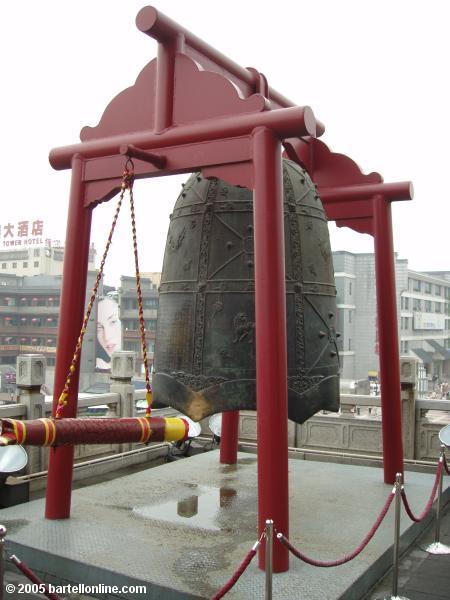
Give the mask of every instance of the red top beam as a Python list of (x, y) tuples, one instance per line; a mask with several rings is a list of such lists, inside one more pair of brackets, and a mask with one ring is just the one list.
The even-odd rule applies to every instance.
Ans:
[[(183, 27), (153, 7), (148, 6), (141, 9), (136, 18), (136, 25), (138, 29), (162, 44), (169, 43), (182, 36), (186, 45), (231, 74), (242, 81), (256, 91), (260, 88), (259, 73), (254, 69), (249, 69), (242, 67)], [(268, 99), (272, 100), (282, 108), (286, 108), (296, 106), (296, 104), (269, 86), (268, 91)], [(321, 136), (325, 130), (325, 126), (317, 120), (316, 136)]]
[[(148, 6), (141, 9), (136, 18), (136, 25), (139, 30), (161, 43), (169, 42), (181, 35), (183, 36), (186, 44), (241, 80), (253, 88), (257, 83), (254, 72), (242, 67), (183, 27), (162, 13), (152, 6)], [(269, 91), (270, 97), (274, 100), (282, 107), (287, 107), (296, 106), (293, 102), (269, 87)]]

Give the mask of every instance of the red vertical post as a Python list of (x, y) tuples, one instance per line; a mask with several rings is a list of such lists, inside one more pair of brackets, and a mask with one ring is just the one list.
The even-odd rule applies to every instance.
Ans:
[(220, 449), (220, 464), (236, 464), (237, 462), (238, 441), (239, 427), (239, 411), (227, 411), (222, 414), (221, 432)]
[(395, 482), (396, 473), (403, 473), (403, 456), (401, 410), (400, 365), (395, 276), (395, 266), (391, 209), (391, 203), (382, 196), (378, 195), (373, 200), (376, 285), (379, 347), (382, 419), (383, 458), (384, 462), (384, 482), (391, 484)]
[[(253, 132), (254, 202), (255, 294), (257, 411), (258, 466), (258, 523), (260, 535), (267, 519), (272, 519), (276, 529), (288, 536), (289, 520), (288, 475), (287, 352), (285, 275), (284, 220), (281, 151), (281, 143), (271, 130), (259, 128)], [(289, 551), (275, 539), (273, 549), (273, 572), (281, 572), (289, 569)], [(265, 544), (259, 554), (259, 568), (265, 569)]]
[[(72, 161), (72, 175), (66, 235), (58, 335), (58, 346), (56, 359), (53, 411), (55, 415), (58, 399), (63, 389), (82, 324), (84, 315), (92, 210), (83, 206), (85, 186), (83, 180), (83, 159), (79, 156), (75, 156)], [(73, 446), (63, 446), (50, 449), (45, 516), (49, 519), (61, 519), (70, 517), (71, 494), (74, 450)], [(71, 378), (71, 384), (68, 402), (64, 410), (64, 417), (75, 417), (77, 410), (79, 367)]]
[(170, 127), (173, 123), (173, 106), (175, 79), (175, 65), (176, 53), (183, 50), (184, 42), (184, 38), (181, 34), (177, 36), (169, 37), (162, 42), (158, 42), (157, 73), (155, 103), (155, 121), (154, 125), (155, 131), (159, 133)]

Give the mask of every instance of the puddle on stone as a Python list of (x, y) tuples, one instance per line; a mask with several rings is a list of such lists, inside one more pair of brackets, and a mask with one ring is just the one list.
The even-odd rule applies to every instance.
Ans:
[(219, 517), (224, 515), (227, 510), (232, 508), (237, 498), (237, 491), (231, 488), (216, 488), (204, 486), (198, 486), (195, 494), (191, 494), (179, 500), (174, 500), (156, 505), (135, 507), (132, 512), (135, 516), (156, 521), (160, 521), (183, 525), (194, 528), (212, 531), (220, 531), (225, 528), (220, 526)]

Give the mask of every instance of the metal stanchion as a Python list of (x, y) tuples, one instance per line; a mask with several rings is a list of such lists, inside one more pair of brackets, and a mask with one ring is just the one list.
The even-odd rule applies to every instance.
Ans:
[(266, 527), (265, 532), (266, 541), (265, 552), (265, 600), (272, 600), (272, 587), (273, 565), (273, 520), (267, 519), (265, 523)]
[[(450, 547), (440, 542), (440, 531), (441, 519), (442, 501), (442, 497), (443, 479), (444, 471), (442, 470), (438, 488), (438, 492), (436, 510), (436, 521), (435, 538), (434, 542), (428, 545), (425, 549), (428, 553), (435, 554), (450, 554)], [(445, 450), (445, 445), (441, 445), (441, 448), (439, 462), (442, 463), (444, 462)]]
[(392, 595), (383, 599), (386, 600), (409, 600), (405, 597), (398, 596), (398, 580), (399, 564), (400, 542), (400, 526), (401, 504), (402, 478), (402, 474), (397, 472), (394, 489), (395, 491), (395, 516), (394, 535), (393, 558), (392, 583)]
[(5, 537), (7, 532), (6, 528), (2, 525), (0, 525), (0, 600), (3, 600), (4, 596), (4, 585), (5, 563)]

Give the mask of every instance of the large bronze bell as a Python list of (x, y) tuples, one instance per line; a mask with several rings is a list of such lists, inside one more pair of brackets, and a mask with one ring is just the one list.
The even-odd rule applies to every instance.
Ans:
[[(167, 240), (161, 281), (155, 350), (154, 399), (177, 408), (195, 421), (221, 411), (256, 408), (254, 276), (253, 211), (252, 191), (193, 174), (183, 187), (172, 214)], [(334, 277), (327, 222), (320, 199), (308, 174), (292, 161), (283, 160), (286, 267), (287, 340), (288, 346), (288, 416), (295, 422), (302, 423), (319, 410), (337, 411), (339, 407), (339, 362), (335, 334), (336, 307)]]

